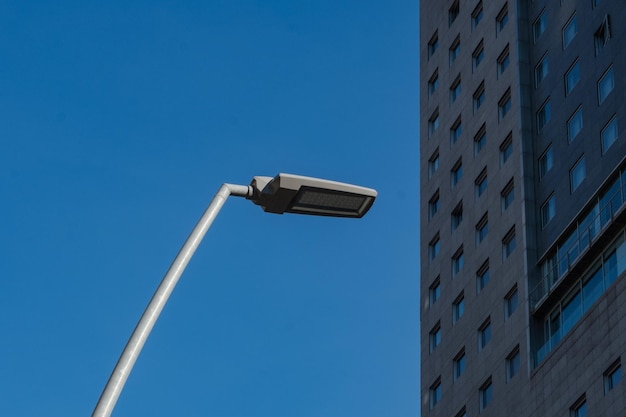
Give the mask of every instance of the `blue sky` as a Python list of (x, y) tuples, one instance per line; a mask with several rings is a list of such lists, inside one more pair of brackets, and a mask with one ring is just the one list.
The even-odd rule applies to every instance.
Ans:
[(192, 260), (148, 340), (115, 409), (113, 416), (417, 416), (419, 412), (418, 97), (418, 3), (414, 1), (222, 1), (4, 1), (0, 5), (0, 191), (4, 197), (0, 219), (0, 411), (7, 416), (89, 416), (129, 335), (174, 256), (222, 182), (248, 184), (253, 176), (285, 172), (349, 182), (377, 189), (380, 195), (369, 214), (361, 220), (267, 214), (243, 199), (230, 198)]

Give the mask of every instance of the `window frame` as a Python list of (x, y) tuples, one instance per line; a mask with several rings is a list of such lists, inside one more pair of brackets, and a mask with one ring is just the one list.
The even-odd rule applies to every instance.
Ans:
[[(578, 32), (577, 17), (575, 12), (568, 20), (565, 24), (562, 29), (562, 39), (563, 51), (569, 46), (576, 36)], [(567, 32), (573, 28), (573, 33), (571, 33), (571, 36), (567, 35)]]
[(512, 139), (513, 139), (512, 135), (512, 131), (507, 134), (507, 135), (503, 141), (500, 145), (499, 150), (500, 148), (500, 166), (504, 165), (513, 154)]
[[(533, 22), (532, 26), (533, 38), (535, 44), (539, 39), (546, 29), (545, 8), (541, 10), (541, 11), (537, 17)], [(540, 31), (536, 30), (540, 28)]]
[(513, 226), (506, 234), (502, 240), (503, 254), (503, 261), (509, 258), (516, 248), (516, 235), (515, 226)]
[[(603, 377), (604, 383), (604, 396), (608, 395), (617, 385), (621, 381), (622, 377), (621, 358), (620, 358), (612, 364), (604, 373)], [(617, 378), (617, 380), (614, 379)]]
[(450, 63), (449, 61), (450, 67), (456, 61), (460, 54), (460, 36), (459, 37), (458, 35), (452, 43), (449, 49), (449, 55)]
[(462, 244), (455, 252), (451, 257), (451, 261), (452, 279), (453, 279), (462, 272), (464, 265), (464, 249)]
[(450, 129), (450, 146), (452, 147), (460, 138), (462, 134), (462, 120), (461, 115), (459, 115), (452, 125)]
[(481, 39), (477, 46), (472, 53), (472, 66), (473, 70), (477, 69), (480, 64), (484, 59), (484, 39)]
[(485, 147), (487, 138), (486, 131), (486, 125), (487, 124), (483, 123), (474, 136), (473, 140), (474, 144), (474, 156), (477, 156), (481, 151)]
[(451, 188), (455, 188), (456, 186), (461, 180), (463, 176), (463, 169), (462, 158), (459, 158), (455, 164), (453, 166), (450, 172), (451, 172)]
[(453, 359), (453, 381), (455, 382), (465, 373), (466, 367), (466, 356), (465, 347), (463, 347), (455, 356)]
[[(574, 193), (580, 186), (586, 178), (586, 161), (584, 153), (574, 164), (570, 170), (570, 193)], [(577, 180), (578, 175), (582, 175), (581, 179)], [(577, 170), (582, 168), (582, 174)]]
[(554, 165), (554, 157), (552, 148), (552, 144), (549, 144), (542, 154), (540, 156), (538, 160), (539, 176), (540, 180), (544, 178), (546, 174), (550, 172)]
[(505, 72), (508, 67), (510, 63), (510, 52), (509, 45), (508, 43), (500, 54), (497, 59), (498, 71), (498, 75), (502, 75)]
[(519, 304), (519, 295), (517, 282), (509, 291), (504, 297), (505, 319), (509, 319), (516, 311)]
[(567, 120), (567, 135), (568, 143), (572, 143), (576, 137), (582, 130), (584, 126), (583, 111), (581, 104)]
[(518, 344), (506, 357), (506, 379), (507, 383), (513, 379), (519, 372), (521, 368), (521, 361), (520, 348)]
[(476, 199), (479, 199), (486, 191), (488, 186), (487, 177), (487, 167), (485, 166), (481, 171), (477, 177), (475, 181), (476, 197)]
[[(580, 79), (580, 73), (579, 58), (577, 58), (568, 69), (564, 75), (565, 91), (565, 95), (568, 96), (573, 90), (575, 86), (579, 83)], [(575, 76), (571, 79), (570, 76)]]
[[(603, 127), (600, 134), (601, 140), (602, 154), (604, 155), (613, 144), (618, 140), (619, 136), (619, 128), (618, 123), (617, 116), (618, 115), (614, 114), (609, 121)], [(605, 140), (605, 133), (609, 132), (609, 130), (615, 132), (614, 136), (608, 144)]]
[(535, 88), (538, 88), (542, 81), (548, 77), (549, 71), (549, 59), (548, 52), (546, 51), (535, 66), (534, 70), (534, 74)]
[(488, 212), (486, 212), (481, 218), (476, 225), (476, 244), (477, 246), (481, 244), (486, 238), (488, 234), (488, 224), (489, 226), (488, 217)]
[(441, 325), (440, 321), (438, 321), (429, 332), (429, 353), (432, 353), (437, 347), (441, 345), (442, 338), (441, 329)]
[(433, 281), (429, 287), (429, 306), (432, 306), (440, 299), (441, 295), (441, 283), (440, 276), (437, 276), (434, 281)]
[(491, 340), (491, 336), (492, 331), (491, 320), (490, 315), (481, 325), (478, 330), (478, 348), (480, 352), (485, 349)]
[(502, 32), (508, 23), (509, 18), (508, 11), (508, 2), (504, 4), (504, 5), (501, 9), (496, 17), (496, 35), (497, 35)]
[(484, 290), (488, 284), (490, 280), (490, 275), (489, 258), (483, 262), (483, 263), (479, 268), (476, 273), (476, 290), (477, 294)]
[(429, 220), (433, 218), (439, 211), (441, 207), (440, 194), (439, 190), (438, 188), (434, 194), (433, 194), (429, 200)]
[(452, 304), (453, 324), (455, 324), (461, 319), (464, 314), (465, 310), (464, 305), (464, 291), (461, 291), (461, 292), (455, 299)]
[(543, 129), (551, 120), (551, 101), (549, 96), (542, 104), (536, 114), (537, 130), (538, 135)]
[(498, 102), (498, 107), (499, 121), (502, 121), (510, 111), (512, 107), (511, 88), (509, 87), (505, 92)]
[(514, 178), (511, 178), (504, 187), (501, 192), (502, 207), (501, 211), (504, 212), (512, 205), (515, 200), (515, 187)]
[[(602, 104), (610, 94), (615, 88), (615, 80), (613, 68), (613, 65), (610, 65), (605, 71), (600, 78), (597, 83), (598, 99), (598, 104)], [(610, 89), (603, 93), (603, 89), (602, 85), (606, 80), (610, 80)], [(610, 75), (610, 78), (606, 78)]]

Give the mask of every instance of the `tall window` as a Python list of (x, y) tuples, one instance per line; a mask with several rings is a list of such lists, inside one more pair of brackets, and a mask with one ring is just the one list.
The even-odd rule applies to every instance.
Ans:
[(511, 205), (514, 200), (515, 194), (514, 184), (514, 180), (512, 178), (503, 189), (501, 193), (502, 205), (502, 211), (506, 211)]
[(474, 111), (478, 110), (481, 107), (485, 100), (485, 90), (484, 81), (483, 81), (476, 90), (473, 95), (473, 103)]
[(455, 164), (452, 169), (451, 172), (451, 187), (455, 187), (461, 179), (462, 177), (463, 172), (462, 165), (462, 159), (459, 159)]
[(453, 210), (451, 214), (451, 226), (453, 231), (459, 227), (463, 220), (463, 204), (461, 200)]
[(538, 131), (541, 131), (546, 124), (550, 121), (551, 117), (551, 108), (550, 99), (548, 98), (543, 104), (537, 112), (537, 125)]
[(481, 412), (492, 402), (493, 390), (492, 381), (490, 376), (487, 381), (480, 387), (479, 392), (479, 409)]
[(491, 325), (490, 318), (488, 318), (481, 326), (478, 331), (478, 335), (479, 349), (481, 349), (485, 348), (488, 343), (490, 342), (491, 336)]
[(537, 86), (547, 77), (549, 70), (549, 60), (547, 54), (545, 54), (536, 66), (535, 69), (535, 85)]
[(429, 256), (430, 260), (434, 260), (439, 253), (440, 249), (440, 242), (439, 233), (437, 233), (434, 238), (430, 241), (429, 246)]
[(455, 382), (465, 372), (466, 364), (466, 360), (465, 347), (453, 358), (453, 377)]
[(453, 316), (453, 323), (455, 323), (463, 316), (464, 312), (464, 294), (465, 293), (461, 292), (454, 301), (452, 306)]
[(585, 158), (583, 155), (576, 163), (570, 171), (570, 180), (571, 192), (574, 192), (580, 185), (586, 177), (586, 167)]
[(556, 207), (554, 194), (552, 194), (543, 204), (541, 207), (541, 217), (542, 227), (546, 227), (549, 222), (555, 217), (556, 211)]
[(498, 72), (499, 74), (503, 74), (506, 69), (509, 65), (510, 61), (509, 46), (507, 43), (507, 45), (503, 51), (502, 51), (497, 60), (498, 68)]
[(565, 86), (566, 94), (569, 94), (578, 83), (580, 79), (580, 70), (579, 61), (577, 60), (568, 70), (565, 75)]
[(449, 10), (449, 25), (451, 25), (456, 19), (458, 17), (460, 8), (459, 7), (459, 0), (455, 0)]
[(455, 278), (461, 271), (463, 267), (464, 263), (464, 257), (463, 246), (461, 246), (455, 253), (452, 258), (451, 260), (452, 268), (452, 277)]
[(438, 69), (436, 69), (432, 76), (430, 78), (428, 82), (428, 87), (429, 95), (433, 95), (436, 91), (438, 89), (439, 83)]
[(507, 318), (511, 317), (516, 310), (518, 305), (518, 294), (517, 283), (507, 294), (504, 299), (505, 315), (506, 319)]
[(508, 22), (509, 18), (508, 11), (508, 2), (501, 10), (498, 14), (496, 18), (496, 27), (497, 33), (501, 32), (505, 27)]
[(472, 26), (473, 28), (477, 26), (480, 22), (482, 19), (484, 14), (483, 12), (483, 8), (482, 1), (479, 1), (478, 5), (475, 7), (472, 13)]
[(441, 292), (440, 278), (438, 276), (429, 288), (429, 301), (430, 305), (432, 305), (440, 298)]
[(432, 135), (438, 129), (440, 120), (439, 119), (439, 112), (438, 107), (433, 113), (429, 119), (429, 134)]
[(510, 87), (501, 98), (498, 103), (499, 109), (499, 117), (501, 121), (506, 115), (507, 115), (510, 110), (512, 105), (511, 100), (511, 92)]
[(506, 357), (506, 370), (507, 382), (511, 380), (520, 370), (520, 358), (519, 345)]
[(433, 176), (435, 174), (439, 167), (439, 150), (438, 147), (429, 159), (428, 164), (429, 174), (429, 178)]
[(579, 107), (575, 112), (570, 118), (567, 123), (567, 129), (568, 141), (571, 143), (578, 134), (579, 134), (583, 127), (583, 116), (582, 107)]
[(613, 89), (615, 85), (612, 65), (604, 74), (598, 82), (598, 95), (599, 103), (602, 103)]
[(553, 167), (553, 155), (552, 146), (550, 145), (539, 158), (539, 171), (540, 179), (544, 177)]
[(603, 155), (616, 141), (618, 137), (618, 127), (617, 120), (616, 116), (614, 116), (609, 122), (602, 130), (601, 134), (602, 148)]
[(452, 126), (450, 130), (450, 140), (451, 146), (454, 145), (461, 136), (462, 132), (462, 121), (460, 116), (459, 116)]
[(621, 363), (619, 359), (606, 371), (604, 375), (605, 395), (609, 393), (621, 380), (622, 376)]
[(587, 406), (586, 397), (584, 394), (582, 397), (578, 399), (572, 407), (570, 407), (570, 417), (586, 417), (587, 415)]
[(477, 289), (477, 293), (481, 291), (486, 287), (488, 283), (490, 278), (489, 267), (489, 259), (487, 259), (481, 266), (478, 270), (476, 274)]
[(438, 48), (439, 43), (438, 40), (438, 33), (436, 30), (435, 32), (428, 43), (428, 54), (429, 58), (435, 53)]
[(482, 61), (484, 58), (484, 44), (482, 39), (472, 54), (472, 58), (473, 68), (476, 69)]
[(430, 409), (432, 409), (441, 401), (442, 389), (441, 384), (441, 380), (439, 377), (432, 386), (431, 384), (430, 391)]
[(501, 165), (504, 165), (508, 160), (512, 154), (513, 150), (512, 143), (512, 132), (510, 132), (500, 146), (500, 161)]
[(475, 135), (474, 138), (474, 154), (477, 155), (482, 151), (486, 144), (486, 129), (485, 124), (483, 124)]
[(516, 247), (516, 240), (515, 227), (509, 230), (503, 239), (502, 243), (503, 247), (503, 259), (507, 259), (512, 253)]
[(577, 22), (576, 15), (572, 16), (563, 29), (563, 49), (567, 48), (577, 33)]
[(460, 54), (460, 37), (457, 36), (457, 37), (453, 42), (450, 47), (449, 52), (450, 62), (450, 66), (457, 59)]
[(461, 92), (461, 80), (459, 75), (455, 80), (450, 87), (450, 99), (451, 103), (455, 101), (460, 96)]
[(434, 349), (440, 345), (441, 341), (441, 327), (439, 321), (431, 330), (429, 334), (430, 344), (430, 352), (434, 351)]
[(611, 31), (609, 19), (609, 15), (606, 15), (602, 23), (599, 27), (594, 34), (594, 42), (595, 52), (596, 56), (599, 55), (602, 50), (611, 38)]
[(533, 34), (535, 42), (538, 40), (541, 35), (545, 32), (546, 26), (546, 20), (545, 11), (542, 11), (538, 18), (534, 21), (533, 26)]
[(438, 212), (440, 208), (440, 201), (439, 190), (437, 190), (434, 195), (430, 198), (429, 203), (429, 219), (432, 219)]
[(480, 198), (486, 190), (487, 188), (487, 168), (485, 167), (478, 176), (475, 181), (476, 195), (477, 198)]
[(487, 237), (488, 231), (488, 213), (485, 213), (481, 219), (479, 221), (476, 226), (476, 241), (477, 245), (481, 243)]

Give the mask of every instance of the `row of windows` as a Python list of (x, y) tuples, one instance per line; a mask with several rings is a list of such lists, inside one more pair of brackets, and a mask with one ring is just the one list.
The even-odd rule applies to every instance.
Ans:
[[(604, 394), (606, 397), (613, 389), (621, 380), (622, 376), (621, 363), (621, 359), (619, 359), (611, 365), (603, 374)], [(583, 394), (570, 408), (570, 417), (587, 417), (587, 401), (586, 394)]]
[[(622, 378), (621, 361), (619, 358), (603, 373), (604, 394), (607, 395), (618, 385)], [(478, 391), (478, 399), (479, 413), (484, 410), (493, 402), (493, 380), (490, 375), (481, 386)], [(507, 382), (519, 372), (520, 368), (520, 360), (519, 345), (507, 356), (505, 368)], [(587, 399), (585, 393), (569, 408), (570, 417), (587, 417)], [(442, 399), (442, 388), (441, 377), (438, 377), (436, 381), (430, 386), (429, 401), (430, 408), (433, 409)], [(465, 369), (465, 354), (464, 349), (455, 358), (454, 368), (455, 380), (457, 373), (462, 374)], [(454, 417), (467, 417), (467, 407), (464, 405)]]
[[(507, 383), (519, 373), (521, 361), (520, 358), (520, 350), (518, 345), (508, 354), (505, 360), (505, 373)], [(493, 397), (493, 381), (490, 375), (479, 388), (478, 393), (478, 399), (479, 411), (483, 411), (492, 403)], [(464, 373), (466, 369), (466, 358), (465, 347), (453, 358), (453, 381), (458, 380)], [(429, 404), (431, 410), (442, 400), (442, 380), (439, 376), (430, 387), (429, 394)], [(464, 407), (456, 416), (466, 416), (466, 407)]]

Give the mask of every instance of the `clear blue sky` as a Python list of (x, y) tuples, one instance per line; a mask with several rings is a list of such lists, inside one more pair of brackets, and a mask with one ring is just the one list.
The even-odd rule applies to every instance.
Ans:
[(0, 195), (0, 413), (4, 416), (89, 416), (118, 357), (150, 297), (200, 215), (222, 182), (247, 184), (254, 175), (272, 175), (283, 172), (326, 178), (376, 188), (380, 195), (369, 214), (362, 220), (267, 214), (243, 199), (229, 199), (180, 281), (137, 362), (113, 416), (416, 417), (419, 413), (418, 99), (418, 1), (318, 0), (311, 1), (237, 0), (181, 1), (41, 1), (5, 0), (0, 3)]

